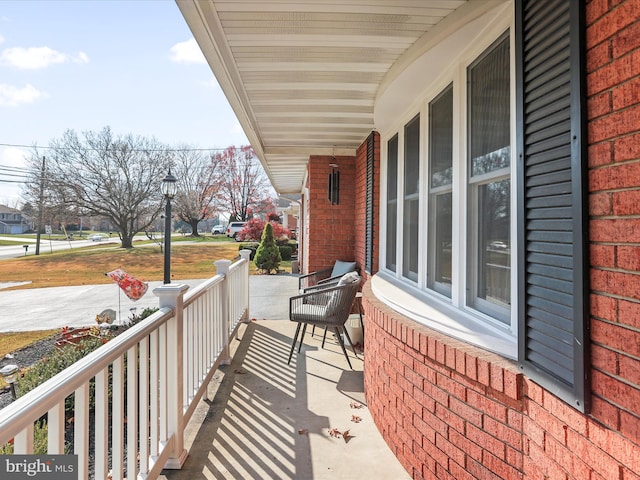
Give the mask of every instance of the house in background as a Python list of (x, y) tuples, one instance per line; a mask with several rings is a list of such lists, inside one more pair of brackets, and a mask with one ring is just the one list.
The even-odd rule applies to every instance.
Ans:
[(297, 237), (298, 220), (300, 213), (300, 205), (301, 195), (288, 195), (278, 197), (276, 204), (276, 213), (280, 216), (282, 225), (292, 232), (293, 238)]
[(21, 234), (29, 230), (29, 225), (27, 220), (19, 210), (4, 205), (0, 205), (0, 234)]
[(413, 478), (470, 479), (640, 479), (640, 176), (640, 3), (636, 0), (515, 0), (279, 1), (177, 0), (180, 9), (278, 193), (302, 195), (299, 230), (303, 272), (329, 266), (337, 259), (356, 260), (367, 281), (362, 291), (365, 314), (365, 393), (372, 416), (387, 443)]

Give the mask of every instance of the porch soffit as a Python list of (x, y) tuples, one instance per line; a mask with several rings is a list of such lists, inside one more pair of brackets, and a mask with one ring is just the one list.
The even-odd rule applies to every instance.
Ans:
[(457, 29), (455, 11), (493, 3), (485, 0), (297, 0), (252, 1), (245, 0), (177, 0), (177, 4), (276, 190), (280, 193), (298, 193), (302, 191), (309, 155), (351, 155), (374, 128), (374, 108), (377, 96), (400, 72), (435, 41), (427, 34), (433, 30), (436, 37), (443, 35), (443, 24)]

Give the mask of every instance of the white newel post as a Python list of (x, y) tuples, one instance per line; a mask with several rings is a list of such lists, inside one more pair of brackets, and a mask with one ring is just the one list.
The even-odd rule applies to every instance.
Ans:
[(245, 249), (239, 251), (239, 255), (240, 255), (242, 259), (247, 260), (248, 263), (250, 260), (250, 258), (251, 250)]
[(232, 262), (229, 260), (218, 260), (214, 262), (217, 275), (225, 275), (225, 280), (221, 283), (222, 290), (221, 295), (222, 299), (222, 317), (224, 337), (223, 339), (225, 346), (221, 355), (221, 364), (228, 365), (231, 363), (231, 358), (229, 346), (230, 315), (229, 300), (228, 275), (230, 266)]
[[(244, 322), (249, 323), (250, 319), (249, 312), (250, 314), (250, 300), (248, 278), (247, 281), (244, 300), (247, 307), (246, 314), (244, 318)], [(242, 259), (247, 261), (247, 274), (249, 271), (249, 266), (251, 251), (247, 249), (242, 249), (239, 253)], [(239, 333), (240, 335), (240, 331), (238, 328), (236, 331), (236, 339), (240, 340)]]
[(187, 452), (184, 446), (184, 440), (183, 389), (183, 297), (189, 286), (182, 284), (165, 284), (152, 291), (159, 299), (159, 308), (168, 307), (174, 309), (174, 315), (167, 325), (166, 335), (167, 339), (166, 366), (168, 391), (167, 396), (167, 416), (166, 423), (169, 438), (173, 433), (173, 447), (169, 457), (164, 467), (168, 469), (180, 469), (187, 458)]

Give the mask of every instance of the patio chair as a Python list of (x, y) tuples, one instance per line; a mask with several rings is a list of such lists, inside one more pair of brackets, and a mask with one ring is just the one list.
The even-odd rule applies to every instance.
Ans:
[[(299, 277), (299, 289), (301, 293), (308, 293), (319, 287), (324, 288), (337, 285), (338, 282), (343, 275), (350, 272), (358, 271), (356, 262), (349, 262), (340, 260), (336, 260), (333, 267), (331, 267), (306, 274)], [(310, 335), (313, 337), (315, 332), (315, 324)]]
[[(352, 349), (354, 354), (358, 359), (356, 351), (345, 327), (347, 320), (360, 285), (361, 279), (357, 272), (351, 272), (342, 276), (337, 285), (324, 288), (317, 288), (310, 292), (295, 296), (290, 298), (289, 316), (291, 321), (297, 322), (297, 328), (293, 339), (288, 361), (290, 363), (296, 343), (302, 326), (302, 331), (298, 348), (299, 354), (304, 339), (304, 335), (308, 324), (332, 328), (348, 363), (349, 367), (353, 369), (341, 335), (343, 332)], [(324, 347), (324, 337), (322, 346)]]
[(336, 283), (345, 274), (350, 272), (357, 271), (356, 262), (348, 262), (340, 260), (336, 260), (333, 267), (331, 267), (306, 274), (299, 277), (299, 289), (303, 292), (308, 288), (326, 283)]

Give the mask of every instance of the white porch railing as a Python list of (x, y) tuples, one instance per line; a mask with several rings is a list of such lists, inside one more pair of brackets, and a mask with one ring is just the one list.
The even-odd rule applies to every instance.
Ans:
[[(248, 318), (249, 286), (249, 251), (243, 251), (238, 262), (223, 260), (215, 262), (217, 274), (186, 294), (187, 286), (179, 284), (164, 285), (153, 290), (159, 298), (160, 310), (28, 393), (0, 411), (0, 446), (13, 440), (15, 454), (34, 454), (34, 423), (46, 418), (48, 437), (48, 454), (72, 453), (78, 456), (78, 479), (106, 479), (110, 471), (113, 479), (156, 479), (163, 468), (180, 468), (188, 455), (184, 447), (184, 430), (198, 402), (206, 392), (209, 381), (219, 364), (230, 360), (228, 347), (240, 321)], [(73, 418), (73, 438), (65, 443), (65, 424)]]

